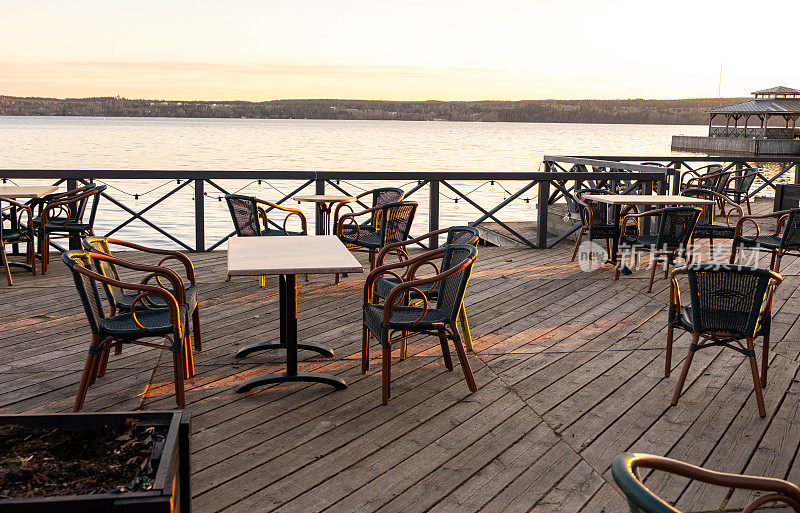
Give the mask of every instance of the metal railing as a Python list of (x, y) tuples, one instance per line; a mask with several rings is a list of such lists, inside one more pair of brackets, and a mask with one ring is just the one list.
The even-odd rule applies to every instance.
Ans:
[[(278, 191), (274, 184), (290, 184), (290, 191), (275, 202), (280, 204), (305, 191), (321, 194), (332, 190), (352, 196), (353, 182), (410, 182), (414, 184), (406, 193), (406, 198), (419, 201), (427, 216), (427, 230), (437, 230), (440, 226), (442, 198), (448, 198), (457, 205), (460, 200), (474, 209), (478, 216), (464, 224), (480, 227), (485, 222), (492, 221), (513, 239), (530, 248), (550, 247), (562, 240), (564, 236), (548, 237), (547, 210), (552, 202), (570, 198), (568, 191), (577, 183), (595, 181), (599, 179), (622, 182), (630, 191), (660, 189), (666, 186), (669, 173), (660, 167), (620, 164), (613, 170), (603, 172), (601, 178), (595, 171), (561, 173), (549, 167), (544, 171), (467, 172), (455, 171), (427, 172), (298, 171), (252, 170), (32, 170), (12, 169), (0, 170), (1, 180), (44, 179), (71, 189), (84, 183), (114, 180), (127, 185), (106, 189), (102, 196), (114, 209), (114, 225), (98, 233), (113, 235), (135, 222), (139, 222), (173, 245), (187, 251), (210, 251), (218, 248), (233, 234), (232, 225), (228, 234), (208, 240), (206, 228), (207, 216), (206, 203), (210, 197), (221, 201), (225, 194), (236, 191), (226, 185), (230, 181), (265, 182)], [(187, 226), (171, 227), (173, 219), (157, 219), (151, 216), (155, 208), (174, 196), (190, 192), (193, 204), (194, 240), (186, 240)], [(534, 230), (525, 230), (501, 218), (514, 202), (531, 202), (533, 197), (538, 209), (538, 222)], [(503, 187), (503, 201), (477, 200), (474, 186), (491, 182), (509, 183), (510, 190)], [(130, 192), (137, 182), (164, 181), (149, 192), (158, 196), (151, 200), (144, 195)], [(317, 212), (316, 233), (322, 233), (321, 213)], [(427, 188), (427, 199), (419, 199)], [(438, 240), (433, 240), (430, 245), (438, 245)], [(145, 204), (139, 205), (140, 195)]]

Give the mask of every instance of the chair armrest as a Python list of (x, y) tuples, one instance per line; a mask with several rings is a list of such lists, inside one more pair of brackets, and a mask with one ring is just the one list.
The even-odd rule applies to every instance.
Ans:
[(431, 232), (412, 239), (408, 239), (404, 241), (400, 241), (388, 244), (381, 249), (376, 258), (376, 266), (381, 266), (386, 255), (394, 250), (400, 248), (407, 257), (407, 253), (402, 248), (407, 245), (414, 244), (441, 234), (448, 232), (449, 228), (445, 228)]
[(621, 220), (620, 225), (620, 237), (627, 233), (626, 229), (626, 225), (628, 221), (633, 220), (636, 229), (636, 233), (635, 238), (638, 238), (640, 232), (638, 218), (653, 216), (662, 214), (666, 209), (656, 209), (640, 213), (630, 214), (625, 215)]
[(137, 244), (117, 239), (107, 238), (106, 241), (111, 244), (127, 247), (136, 250), (159, 255), (166, 255), (156, 266), (162, 267), (165, 261), (172, 259), (176, 260), (183, 264), (185, 269), (186, 275), (191, 284), (196, 285), (196, 276), (192, 261), (185, 254), (180, 251), (147, 247)]
[[(757, 215), (742, 215), (737, 223), (735, 235), (737, 236), (741, 236), (743, 224), (748, 221), (752, 222), (756, 228), (757, 232), (756, 236), (760, 235), (760, 229), (755, 219), (762, 219), (777, 218), (779, 224), (781, 218), (791, 213), (790, 209), (789, 210), (776, 211), (771, 213)], [(780, 232), (776, 227), (776, 233)]]
[(369, 208), (359, 200), (363, 197), (373, 193), (372, 189), (361, 193), (355, 196), (355, 200), (351, 202), (338, 202), (333, 215), (333, 224), (334, 228), (338, 226), (339, 214), (340, 209), (346, 207), (350, 209), (350, 213), (354, 213), (351, 203), (356, 203), (361, 205), (365, 208)]
[(11, 199), (5, 198), (0, 198), (0, 204), (7, 203), (18, 209), (18, 216), (17, 220), (18, 225), (22, 225), (21, 224), (22, 213), (26, 213), (28, 217), (28, 226), (30, 227), (32, 223), (33, 217), (33, 210), (31, 206)]
[[(430, 277), (404, 282), (399, 284), (390, 291), (385, 301), (383, 312), (383, 324), (386, 326), (391, 318), (394, 306), (394, 302), (398, 295), (402, 296), (415, 289), (424, 299), (425, 295), (419, 291), (418, 287), (423, 285), (436, 284), (449, 277), (461, 271), (473, 263), (474, 258), (469, 258), (457, 266)], [(415, 324), (419, 322), (427, 311), (427, 301), (426, 299), (424, 311)]]
[[(94, 252), (90, 254), (91, 258), (98, 260), (106, 261), (115, 265), (132, 270), (146, 272), (150, 273), (145, 277), (144, 281), (148, 281), (152, 277), (156, 277), (159, 285), (166, 290), (160, 280), (160, 276), (166, 278), (170, 283), (173, 289), (171, 293), (181, 305), (185, 303), (185, 288), (183, 282), (177, 273), (173, 270), (167, 267), (148, 265), (135, 263), (100, 253)], [(103, 277), (104, 282), (112, 278)]]
[(672, 271), (670, 281), (670, 297), (669, 312), (668, 312), (670, 324), (676, 321), (680, 314), (682, 307), (678, 279), (679, 276), (686, 273), (686, 267), (680, 267), (682, 268), (677, 268)]
[(384, 207), (380, 206), (376, 206), (359, 212), (350, 213), (346, 214), (339, 219), (336, 225), (336, 231), (335, 233), (339, 236), (341, 236), (341, 230), (344, 224), (348, 219), (355, 220), (356, 217), (361, 216), (375, 212), (382, 211)]
[[(288, 235), (286, 224), (290, 216), (295, 215), (299, 216), (301, 223), (302, 233), (307, 234), (307, 221), (303, 212), (299, 209), (284, 206), (261, 199), (255, 198), (256, 204), (263, 204), (268, 206), (272, 209), (280, 210), (289, 213), (285, 218), (282, 226), (284, 233)], [(265, 227), (265, 229), (268, 229), (267, 210), (259, 208), (259, 212), (261, 213)]]
[[(417, 268), (425, 262), (429, 261), (436, 257), (437, 258), (444, 254), (445, 248), (441, 247), (427, 252), (412, 259), (383, 265), (370, 272), (365, 281), (364, 288), (364, 299), (365, 303), (370, 301), (374, 282), (379, 276), (395, 269), (406, 268), (417, 265)], [(403, 281), (401, 277), (395, 273), (391, 273), (395, 276), (399, 278)]]

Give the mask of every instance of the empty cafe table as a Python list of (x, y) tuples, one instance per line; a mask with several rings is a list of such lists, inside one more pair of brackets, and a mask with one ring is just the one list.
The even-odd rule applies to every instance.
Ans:
[(270, 374), (249, 379), (237, 388), (236, 392), (245, 392), (262, 385), (285, 382), (312, 382), (328, 384), (339, 389), (347, 388), (344, 381), (332, 375), (308, 372), (298, 372), (298, 348), (315, 351), (326, 356), (333, 356), (333, 351), (323, 346), (309, 342), (298, 342), (297, 289), (297, 274), (326, 274), (363, 272), (362, 266), (335, 236), (277, 236), (273, 237), (234, 237), (229, 240), (228, 257), (228, 274), (232, 276), (242, 275), (247, 276), (279, 275), (280, 341), (258, 343), (242, 348), (235, 356), (240, 359), (253, 352), (268, 349), (286, 349), (286, 372)]
[[(12, 199), (30, 199), (41, 198), (58, 190), (58, 186), (51, 185), (39, 186), (23, 186), (0, 184), (0, 197)], [(0, 223), (4, 217), (11, 222), (11, 228), (17, 228), (18, 220), (16, 207), (12, 205), (7, 214), (1, 214)], [(8, 266), (20, 267), (31, 271), (31, 266), (23, 263), (13, 262), (8, 262)], [(19, 249), (16, 243), (12, 247), (11, 255), (19, 255)]]
[(352, 196), (322, 195), (305, 195), (301, 196), (295, 196), (293, 199), (299, 202), (315, 202), (321, 214), (321, 218), (323, 230), (317, 229), (317, 235), (327, 235), (331, 234), (330, 221), (330, 217), (332, 210), (334, 204), (351, 202), (358, 199)]

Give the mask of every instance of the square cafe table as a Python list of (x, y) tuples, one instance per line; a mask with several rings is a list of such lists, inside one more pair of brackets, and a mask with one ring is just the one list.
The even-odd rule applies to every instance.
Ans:
[(327, 356), (333, 356), (333, 351), (318, 344), (298, 341), (297, 302), (297, 274), (327, 274), (364, 272), (361, 265), (336, 236), (272, 236), (268, 237), (234, 237), (229, 240), (228, 259), (228, 274), (232, 276), (248, 276), (279, 275), (280, 342), (261, 342), (242, 348), (235, 356), (241, 358), (253, 352), (266, 349), (285, 348), (287, 356), (286, 372), (270, 374), (249, 379), (237, 388), (236, 393), (243, 393), (261, 385), (285, 382), (312, 382), (328, 384), (339, 389), (347, 388), (342, 379), (327, 374), (297, 371), (298, 348), (315, 351)]
[[(606, 195), (602, 194), (588, 194), (583, 196), (583, 199), (607, 204), (612, 207), (612, 224), (616, 225), (618, 234), (612, 241), (612, 253), (609, 257), (608, 262), (616, 266), (618, 262), (620, 219), (621, 206), (626, 205), (659, 206), (702, 206), (716, 203), (712, 200), (678, 195), (646, 195), (610, 194)], [(621, 270), (624, 274), (631, 274), (631, 270), (624, 266)]]

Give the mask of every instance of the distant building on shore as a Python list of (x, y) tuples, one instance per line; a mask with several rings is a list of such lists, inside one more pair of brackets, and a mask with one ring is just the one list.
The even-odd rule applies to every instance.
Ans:
[(781, 86), (753, 92), (754, 98), (748, 101), (715, 109), (709, 111), (708, 137), (688, 136), (672, 136), (672, 150), (714, 154), (775, 155), (800, 155), (800, 130), (797, 126), (800, 115), (800, 90)]

